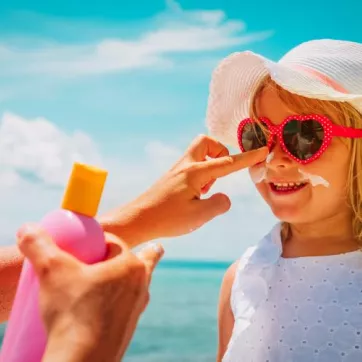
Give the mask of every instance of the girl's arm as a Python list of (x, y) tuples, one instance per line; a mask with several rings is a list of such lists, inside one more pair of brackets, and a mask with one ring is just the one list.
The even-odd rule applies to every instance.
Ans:
[(220, 292), (219, 304), (218, 313), (218, 330), (219, 338), (218, 345), (217, 362), (221, 362), (224, 355), (226, 351), (229, 341), (231, 337), (234, 324), (234, 319), (230, 303), (231, 290), (234, 279), (237, 263), (233, 263), (226, 272), (223, 280)]
[(5, 247), (0, 247), (0, 323), (7, 322), (9, 315), (15, 295), (17, 284), (19, 279), (23, 261), (23, 257), (17, 247), (18, 246), (9, 246)]

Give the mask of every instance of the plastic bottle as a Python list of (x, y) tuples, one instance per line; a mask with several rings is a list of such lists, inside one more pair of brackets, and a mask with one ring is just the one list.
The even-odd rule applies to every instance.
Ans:
[[(91, 264), (103, 260), (106, 256), (106, 245), (102, 229), (94, 217), (97, 212), (107, 175), (106, 171), (75, 162), (63, 199), (61, 209), (53, 211), (45, 216), (39, 224), (48, 232), (59, 247), (75, 256), (81, 261)], [(38, 280), (29, 261), (25, 260), (21, 274), (13, 306), (5, 333), (4, 339), (0, 355), (1, 362), (41, 362), (46, 346), (46, 334), (39, 310), (39, 285)]]

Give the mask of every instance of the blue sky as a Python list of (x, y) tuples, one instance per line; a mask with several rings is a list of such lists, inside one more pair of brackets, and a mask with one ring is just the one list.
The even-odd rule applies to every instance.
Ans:
[[(316, 38), (335, 38), (362, 42), (358, 1), (347, 0), (338, 8), (309, 0), (292, 4), (285, 0), (274, 2), (262, 0), (255, 4), (236, 1), (167, 1), (120, 2), (106, 0), (94, 2), (48, 1), (13, 1), (0, 3), (0, 177), (0, 193), (2, 200), (2, 240), (7, 243), (12, 242), (14, 232), (22, 221), (38, 218), (49, 209), (57, 206), (71, 163), (76, 159), (105, 165), (111, 171), (103, 208), (122, 202), (140, 192), (172, 163), (198, 133), (205, 132), (204, 118), (211, 72), (220, 59), (234, 51), (249, 49), (276, 60), (298, 43)], [(275, 221), (256, 193), (245, 172), (219, 182), (218, 189), (232, 195), (233, 207), (230, 213), (193, 234), (167, 243), (169, 257), (216, 258), (229, 259), (257, 240)], [(262, 225), (258, 224), (261, 217), (265, 220)]]

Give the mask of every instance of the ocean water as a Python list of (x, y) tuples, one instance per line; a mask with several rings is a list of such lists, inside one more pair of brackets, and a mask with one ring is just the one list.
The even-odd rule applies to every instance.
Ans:
[[(151, 299), (150, 304), (141, 318), (139, 325), (129, 349), (124, 359), (125, 362), (210, 362), (215, 361), (217, 345), (217, 307), (220, 287), (224, 273), (230, 264), (226, 263), (180, 262), (170, 261), (164, 261), (156, 270), (154, 274), (151, 289)], [(3, 324), (0, 331), (2, 339), (5, 326)]]

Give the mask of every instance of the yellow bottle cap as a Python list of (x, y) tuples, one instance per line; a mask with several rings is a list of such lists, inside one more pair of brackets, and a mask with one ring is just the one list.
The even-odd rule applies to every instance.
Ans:
[(68, 210), (82, 214), (93, 218), (97, 213), (103, 190), (107, 176), (107, 171), (80, 163), (74, 163), (70, 178), (67, 185), (62, 203), (62, 208)]

